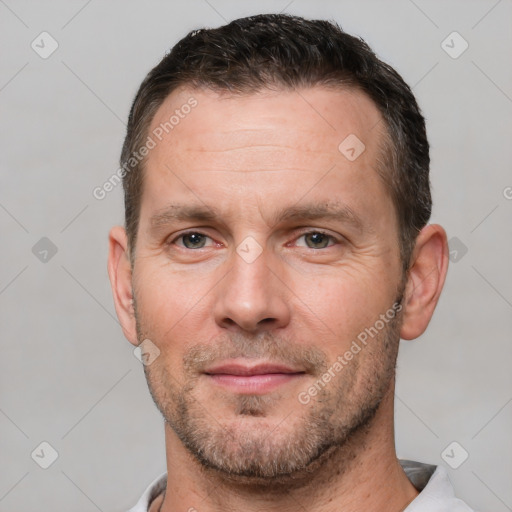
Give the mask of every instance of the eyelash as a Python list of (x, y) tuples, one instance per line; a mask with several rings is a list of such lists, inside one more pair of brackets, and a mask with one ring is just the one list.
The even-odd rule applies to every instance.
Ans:
[[(335, 244), (326, 246), (325, 248), (314, 249), (316, 248), (304, 247), (313, 250), (324, 250), (335, 245), (340, 243), (342, 241), (340, 239), (320, 229), (314, 229), (316, 230), (311, 230), (300, 233), (300, 235), (294, 240), (297, 240), (302, 237), (312, 234), (321, 234), (326, 236)], [(199, 231), (191, 230), (182, 233), (168, 242), (167, 243), (168, 246), (174, 245), (176, 241), (188, 235), (195, 234), (203, 236), (212, 239), (206, 234)], [(201, 247), (197, 249), (190, 249), (183, 246), (178, 246), (182, 249), (190, 251), (197, 251), (208, 247)]]

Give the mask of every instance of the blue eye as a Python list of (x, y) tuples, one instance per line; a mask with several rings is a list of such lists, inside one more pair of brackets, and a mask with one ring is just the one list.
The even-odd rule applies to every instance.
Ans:
[[(177, 237), (169, 243), (170, 245), (175, 244), (182, 248), (191, 250), (200, 249), (214, 245), (212, 238), (202, 233), (192, 231), (184, 233)], [(325, 249), (336, 244), (337, 239), (333, 236), (321, 231), (312, 231), (301, 234), (296, 240), (304, 239), (304, 243), (298, 244), (297, 245), (311, 249)]]
[(334, 237), (320, 231), (314, 231), (305, 233), (299, 238), (304, 238), (307, 247), (314, 249), (323, 249), (329, 247), (329, 243), (334, 240)]
[(182, 240), (183, 246), (188, 249), (197, 249), (205, 247), (207, 236), (200, 233), (194, 232), (189, 232), (191, 233), (186, 233), (177, 238), (176, 240)]

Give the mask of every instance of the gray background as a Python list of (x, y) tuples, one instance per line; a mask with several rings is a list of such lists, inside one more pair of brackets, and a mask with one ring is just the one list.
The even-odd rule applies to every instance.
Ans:
[[(348, 32), (360, 35), (412, 85), (426, 117), (432, 149), (432, 181), (435, 204), (433, 220), (446, 226), (454, 254), (442, 300), (427, 333), (419, 340), (402, 343), (399, 359), (396, 410), (396, 437), (398, 456), (446, 466), (457, 491), (476, 510), (512, 511), (512, 343), (512, 273), (510, 269), (512, 250), (512, 142), (512, 4), (511, 0), (451, 1), (274, 1), (242, 2), (215, 0), (103, 2), (96, 0), (38, 2), (0, 0), (0, 100), (1, 152), (0, 225), (2, 245), (0, 271), (0, 316), (2, 357), (0, 361), (0, 511), (123, 511), (133, 505), (147, 485), (166, 468), (162, 420), (148, 393), (142, 368), (117, 324), (106, 269), (108, 227), (123, 221), (121, 186), (99, 201), (91, 193), (115, 172), (129, 108), (140, 81), (174, 43), (192, 29), (259, 12), (280, 12), (334, 19)], [(55, 462), (44, 471), (30, 455), (45, 440), (60, 454)], [(45, 60), (30, 47), (43, 30), (49, 32), (60, 46)], [(440, 44), (455, 30), (470, 44), (457, 59), (448, 55)], [(33, 247), (43, 237), (49, 238), (58, 250), (44, 256), (45, 245)], [(453, 37), (446, 43), (458, 52), (464, 43)], [(458, 443), (446, 459), (441, 454), (453, 440)], [(465, 449), (470, 457), (456, 469), (449, 467), (463, 458)]]

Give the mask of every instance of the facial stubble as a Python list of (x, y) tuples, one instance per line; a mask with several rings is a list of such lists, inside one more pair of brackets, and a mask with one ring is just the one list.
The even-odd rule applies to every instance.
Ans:
[[(290, 341), (265, 332), (255, 339), (234, 333), (214, 346), (198, 344), (188, 350), (183, 359), (184, 376), (179, 381), (165, 364), (165, 358), (159, 358), (150, 365), (143, 366), (152, 398), (166, 421), (186, 448), (204, 468), (219, 473), (232, 480), (275, 483), (299, 478), (312, 472), (338, 452), (361, 432), (368, 429), (394, 376), (399, 337), (400, 319), (398, 314), (363, 349), (364, 359), (357, 354), (330, 383), (318, 390), (318, 394), (307, 404), (300, 404), (295, 393), (291, 399), (298, 401), (294, 413), (273, 422), (268, 420), (270, 414), (279, 411), (279, 400), (285, 399), (277, 392), (267, 395), (224, 395), (225, 403), (233, 411), (232, 420), (222, 423), (209, 403), (193, 395), (202, 371), (209, 363), (231, 357), (258, 357), (302, 367), (317, 380), (329, 368), (326, 354), (317, 347), (298, 347)], [(139, 343), (149, 337), (134, 303)]]
[[(394, 377), (401, 319), (398, 313), (363, 349), (364, 357), (358, 354), (307, 404), (301, 404), (297, 398), (300, 389), (290, 397), (283, 397), (277, 392), (265, 395), (223, 395), (224, 403), (232, 412), (231, 421), (220, 421), (209, 401), (194, 395), (203, 369), (214, 361), (237, 357), (260, 358), (304, 368), (317, 380), (329, 367), (327, 355), (316, 346), (300, 347), (283, 337), (276, 338), (269, 330), (251, 338), (235, 332), (215, 344), (196, 344), (183, 357), (183, 376), (179, 379), (165, 364), (165, 357), (160, 357), (150, 365), (143, 366), (152, 398), (166, 421), (189, 452), (207, 470), (211, 470), (232, 480), (273, 484), (290, 480), (298, 480), (314, 471), (337, 453), (343, 451), (357, 435), (368, 429)], [(162, 340), (154, 340), (146, 328), (134, 302), (138, 341), (150, 339), (162, 349), (167, 343)], [(271, 414), (279, 414), (279, 400), (297, 401), (296, 409), (290, 414), (272, 421)]]

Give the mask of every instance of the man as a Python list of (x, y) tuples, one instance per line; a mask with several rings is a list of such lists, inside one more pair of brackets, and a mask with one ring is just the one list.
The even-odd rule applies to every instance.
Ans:
[(181, 40), (145, 78), (133, 103), (121, 159), (127, 224), (110, 230), (109, 272), (118, 316), (127, 340), (139, 346), (151, 395), (164, 418), (168, 472), (152, 483), (131, 512), (308, 510), (314, 511), (469, 511), (469, 507), (455, 497), (444, 468), (397, 459), (394, 444), (393, 407), (396, 359), (400, 338), (413, 339), (425, 332), (444, 284), (449, 259), (444, 228), (427, 224), (431, 210), (428, 145), (423, 118), (408, 86), (362, 42), (329, 23), (282, 15), (263, 15), (237, 20), (218, 29), (194, 31)]

